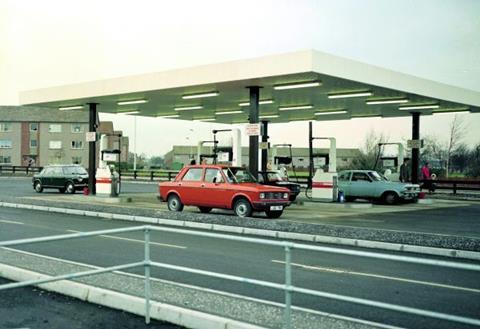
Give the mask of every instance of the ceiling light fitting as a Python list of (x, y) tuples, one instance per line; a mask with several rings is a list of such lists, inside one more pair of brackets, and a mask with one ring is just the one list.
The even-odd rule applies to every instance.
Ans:
[(318, 81), (312, 81), (310, 82), (305, 82), (292, 84), (278, 85), (274, 86), (274, 89), (277, 90), (295, 89), (300, 88), (304, 88), (320, 86), (322, 84)]
[(206, 93), (194, 94), (187, 95), (183, 95), (182, 98), (183, 99), (194, 99), (199, 98), (212, 97), (217, 96), (220, 94), (217, 92), (210, 92)]
[(78, 105), (74, 106), (69, 106), (63, 107), (59, 107), (58, 110), (63, 111), (74, 110), (83, 109), (83, 106), (81, 105)]
[(183, 111), (192, 110), (203, 109), (203, 106), (189, 106), (185, 107), (177, 107), (173, 109), (176, 111)]
[(283, 107), (279, 107), (279, 111), (299, 110), (310, 109), (314, 107), (311, 105), (300, 105), (302, 106), (297, 106)]
[(147, 103), (148, 101), (144, 99), (138, 99), (140, 100), (123, 101), (117, 102), (118, 105), (127, 105), (140, 104)]
[(407, 103), (410, 100), (406, 99), (383, 99), (381, 100), (368, 100), (367, 99), (366, 104), (370, 105), (389, 104)]
[(329, 94), (328, 97), (330, 99), (346, 98), (361, 97), (371, 96), (374, 94), (371, 92), (353, 92), (351, 93), (343, 93), (333, 94)]

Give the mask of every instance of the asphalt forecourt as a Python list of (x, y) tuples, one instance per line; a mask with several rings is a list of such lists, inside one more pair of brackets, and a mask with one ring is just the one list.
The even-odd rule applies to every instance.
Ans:
[[(469, 235), (458, 233), (458, 221), (455, 215), (460, 209), (479, 206), (477, 204), (451, 208), (443, 207), (435, 208), (438, 213), (442, 215), (450, 209), (452, 217), (445, 220), (444, 226), (452, 228), (452, 233), (447, 234), (433, 233), (426, 233), (429, 224), (432, 228), (440, 226), (441, 221), (426, 223), (423, 231), (413, 231), (416, 220), (420, 223), (429, 217), (424, 213), (406, 219), (409, 230), (385, 228), (382, 224), (394, 222), (395, 218), (410, 214), (415, 214), (415, 211), (391, 213), (389, 222), (373, 221), (358, 215), (358, 219), (353, 216), (341, 216), (337, 218), (343, 219), (347, 218), (352, 224), (345, 225), (328, 218), (319, 218), (320, 222), (312, 223), (305, 220), (299, 221), (281, 219), (277, 220), (269, 220), (260, 217), (254, 218), (240, 218), (226, 213), (202, 214), (195, 210), (179, 213), (162, 210), (154, 207), (139, 206), (115, 205), (65, 201), (59, 197), (51, 196), (51, 199), (41, 198), (18, 198), (0, 197), (0, 206), (7, 208), (13, 208), (32, 209), (44, 211), (97, 217), (101, 218), (171, 226), (176, 227), (187, 227), (212, 231), (284, 239), (343, 245), (396, 251), (409, 252), (468, 259), (480, 259), (480, 238), (477, 234), (479, 230), (474, 208), (472, 213), (463, 219), (471, 222)], [(76, 200), (90, 200), (79, 195), (73, 195)], [(388, 213), (383, 212), (376, 215), (386, 217)], [(334, 221), (329, 223), (322, 223), (321, 220)], [(293, 207), (285, 212), (293, 211)], [(372, 214), (368, 218), (374, 218)]]
[[(294, 328), (396, 328), (400, 327), (417, 328), (471, 328), (471, 326), (430, 317), (404, 313), (401, 307), (468, 318), (478, 317), (480, 287), (477, 272), (469, 269), (478, 268), (478, 262), (466, 261), (458, 262), (431, 256), (407, 262), (398, 260), (412, 259), (393, 252), (382, 253), (382, 258), (364, 257), (375, 253), (366, 253), (357, 248), (345, 248), (335, 249), (322, 247), (315, 251), (316, 243), (291, 244), (292, 280), (294, 286), (324, 292), (321, 298), (298, 293), (292, 295)], [(165, 268), (151, 267), (152, 315), (157, 314), (161, 320), (195, 328), (251, 328), (255, 326), (282, 328), (284, 291), (250, 284), (248, 280), (233, 281), (205, 275), (206, 271), (226, 274), (232, 277), (266, 281), (281, 284), (285, 281), (285, 254), (280, 242), (269, 240), (262, 244), (236, 236), (214, 234), (196, 230), (176, 230), (155, 226), (150, 229), (150, 258), (153, 262), (174, 266)], [(46, 276), (66, 275), (70, 273), (140, 262), (144, 259), (144, 232), (136, 229), (137, 224), (110, 220), (99, 220), (95, 217), (50, 213), (21, 209), (4, 209), (0, 241), (70, 234), (79, 234), (78, 239), (19, 245), (5, 245), (0, 250), (1, 259), (0, 276), (16, 281), (21, 281)], [(73, 282), (62, 281), (42, 286), (92, 302), (142, 315), (144, 290), (143, 267), (75, 279)], [(86, 237), (93, 230), (103, 230), (98, 236)], [(197, 272), (185, 272), (179, 268), (194, 268)], [(360, 299), (375, 302), (367, 305), (359, 303)], [(104, 230), (122, 230), (118, 234)], [(312, 247), (305, 251), (301, 246)], [(401, 308), (384, 308), (388, 305)], [(342, 296), (354, 299), (345, 300)]]
[[(144, 318), (131, 313), (113, 309), (82, 301), (78, 299), (44, 290), (34, 287), (25, 287), (0, 292), (0, 328), (24, 328), (47, 329), (55, 328), (84, 329), (100, 328), (107, 329), (129, 328), (144, 329), (179, 329), (184, 328), (178, 326), (153, 320), (148, 326), (144, 322)], [(0, 278), (0, 286), (11, 282)]]

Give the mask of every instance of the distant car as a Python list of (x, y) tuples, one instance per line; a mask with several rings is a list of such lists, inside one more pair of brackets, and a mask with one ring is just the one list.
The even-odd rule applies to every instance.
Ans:
[(33, 176), (32, 181), (33, 188), (37, 193), (41, 193), (45, 189), (58, 189), (60, 193), (68, 193), (72, 194), (79, 190), (83, 190), (84, 187), (88, 186), (88, 173), (81, 165), (52, 165), (44, 167), (41, 172)]
[(401, 201), (417, 201), (420, 188), (418, 184), (413, 184), (390, 181), (376, 171), (368, 170), (346, 170), (338, 173), (338, 183), (339, 191), (343, 191), (346, 201), (353, 201), (358, 198), (373, 200), (379, 200), (387, 204), (395, 204)]
[(172, 182), (163, 182), (159, 184), (160, 199), (167, 202), (170, 211), (182, 211), (184, 205), (197, 206), (202, 213), (208, 213), (214, 208), (233, 209), (236, 215), (240, 217), (250, 217), (254, 211), (265, 212), (268, 218), (277, 218), (281, 216), (284, 210), (289, 204), (290, 191), (286, 188), (258, 184), (254, 177), (245, 168), (220, 165), (201, 165), (185, 166)]
[(300, 191), (300, 184), (292, 182), (287, 179), (282, 177), (278, 172), (274, 171), (268, 171), (264, 172), (258, 172), (258, 182), (263, 185), (275, 186), (288, 188), (290, 191), (290, 196), (289, 200), (294, 202)]

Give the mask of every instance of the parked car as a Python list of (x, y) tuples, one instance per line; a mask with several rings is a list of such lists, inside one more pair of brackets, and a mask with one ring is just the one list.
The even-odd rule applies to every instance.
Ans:
[(419, 184), (413, 184), (389, 181), (389, 180), (377, 172), (369, 170), (346, 170), (348, 171), (343, 171), (338, 174), (338, 183), (339, 191), (343, 191), (346, 201), (353, 201), (358, 198), (373, 200), (379, 200), (387, 204), (395, 204), (401, 201), (417, 201), (420, 190)]
[(197, 206), (202, 213), (209, 213), (213, 208), (232, 209), (238, 217), (250, 217), (254, 211), (265, 212), (268, 218), (277, 218), (281, 216), (284, 210), (289, 204), (290, 191), (286, 188), (258, 184), (255, 178), (245, 168), (220, 165), (202, 165), (185, 166), (172, 182), (163, 182), (159, 184), (160, 200), (168, 202), (168, 209), (172, 211), (182, 211), (184, 205)]
[(268, 171), (264, 172), (258, 172), (258, 182), (263, 185), (275, 186), (288, 188), (290, 191), (290, 196), (289, 200), (294, 202), (300, 191), (300, 184), (292, 182), (287, 179), (283, 177), (276, 171)]
[(88, 185), (88, 173), (82, 166), (70, 164), (72, 165), (51, 165), (44, 167), (41, 172), (33, 176), (32, 183), (34, 189), (37, 193), (41, 193), (45, 188), (58, 189), (61, 194), (66, 192), (72, 194), (76, 191), (81, 190)]

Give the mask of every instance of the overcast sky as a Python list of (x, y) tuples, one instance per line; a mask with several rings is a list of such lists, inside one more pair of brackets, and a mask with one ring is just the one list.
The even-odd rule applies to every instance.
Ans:
[[(18, 92), (24, 90), (176, 68), (313, 48), (318, 50), (473, 90), (480, 91), (480, 0), (377, 0), (311, 1), (301, 0), (281, 1), (253, 0), (231, 1), (104, 1), (0, 0), (0, 105), (18, 105)], [(174, 144), (195, 144), (198, 140), (211, 138), (211, 129), (220, 125), (138, 117), (137, 122), (137, 151), (148, 155), (163, 154)], [(410, 138), (411, 131), (410, 118), (394, 119), (377, 118), (315, 123), (316, 135), (337, 136), (339, 147), (358, 147), (366, 134), (371, 129), (387, 134), (392, 142)], [(269, 132), (273, 143), (288, 142), (298, 146), (307, 146), (307, 122), (272, 125)], [(421, 118), (421, 134), (446, 138), (446, 131), (453, 116), (449, 113)], [(480, 114), (462, 114), (469, 126), (465, 141), (471, 144), (480, 142)], [(116, 128), (122, 130), (133, 139), (133, 121), (131, 117), (115, 115), (101, 115), (102, 119), (114, 121)]]

